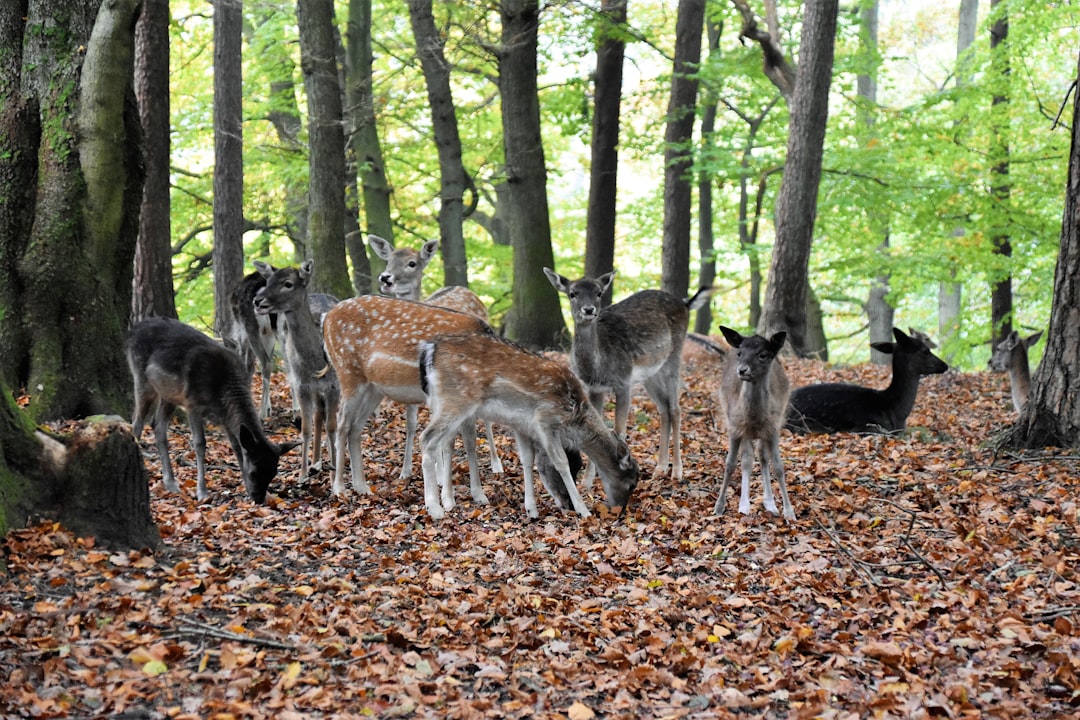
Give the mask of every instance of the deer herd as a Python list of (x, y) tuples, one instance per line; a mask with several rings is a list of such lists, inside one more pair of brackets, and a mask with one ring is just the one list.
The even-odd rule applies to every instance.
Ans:
[[(543, 271), (554, 288), (568, 297), (575, 332), (568, 360), (534, 352), (499, 336), (489, 324), (485, 303), (464, 287), (447, 287), (421, 300), (421, 278), (439, 245), (433, 240), (418, 250), (395, 248), (381, 237), (369, 236), (370, 247), (387, 265), (379, 277), (381, 294), (344, 299), (308, 292), (315, 269), (310, 259), (297, 267), (275, 268), (262, 262), (237, 285), (229, 299), (234, 321), (220, 343), (176, 320), (153, 318), (137, 322), (128, 333), (125, 349), (134, 382), (133, 433), (137, 439), (150, 419), (167, 491), (179, 492), (168, 454), (167, 429), (176, 407), (186, 410), (197, 467), (197, 499), (207, 499), (204, 420), (221, 425), (240, 464), (245, 489), (252, 501), (263, 504), (283, 453), (300, 446), (302, 475), (321, 471), (325, 436), (335, 495), (346, 494), (346, 464), (353, 492), (368, 493), (361, 439), (369, 419), (384, 398), (406, 405), (406, 436), (400, 478), (411, 477), (418, 405), (427, 405), (431, 417), (420, 438), (425, 507), (431, 518), (441, 520), (454, 506), (452, 451), (455, 437), (461, 435), (468, 461), (471, 497), (478, 505), (487, 503), (477, 462), (476, 420), (484, 421), (492, 473), (503, 474), (491, 423), (510, 429), (518, 449), (527, 515), (538, 518), (533, 468), (557, 507), (590, 516), (576, 481), (584, 453), (588, 460), (584, 484), (589, 488), (599, 474), (608, 506), (626, 509), (639, 479), (639, 466), (625, 443), (632, 387), (641, 383), (659, 412), (660, 440), (653, 476), (683, 480), (680, 407), (682, 354), (691, 311), (708, 303), (713, 288), (702, 288), (689, 299), (658, 290), (643, 290), (606, 307), (602, 303), (616, 273), (572, 281), (548, 268)], [(893, 328), (894, 342), (872, 344), (892, 357), (892, 378), (884, 390), (832, 382), (792, 389), (779, 358), (787, 333), (746, 337), (727, 327), (719, 328), (730, 347), (713, 349), (724, 354), (718, 397), (727, 430), (729, 449), (713, 514), (724, 513), (728, 485), (738, 463), (742, 468), (739, 513), (749, 514), (752, 469), (756, 456), (762, 477), (765, 510), (778, 515), (771, 480), (777, 479), (784, 519), (794, 520), (780, 452), (781, 429), (797, 433), (893, 433), (903, 430), (914, 405), (921, 376), (946, 372), (948, 365), (932, 353), (933, 342), (921, 333)], [(279, 445), (267, 439), (262, 423), (268, 417), (274, 346), (280, 344), (302, 439)], [(1009, 372), (1014, 405), (1019, 411), (1027, 400), (1030, 383), (1027, 352), (1042, 333), (1023, 338), (1014, 332), (994, 348), (990, 368)], [(257, 410), (251, 394), (251, 377), (257, 362), (262, 378), (262, 399)], [(605, 422), (605, 399), (614, 396), (613, 430)]]

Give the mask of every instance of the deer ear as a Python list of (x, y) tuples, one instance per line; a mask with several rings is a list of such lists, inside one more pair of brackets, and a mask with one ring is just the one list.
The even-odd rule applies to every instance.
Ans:
[(253, 263), (258, 273), (264, 278), (269, 278), (275, 272), (275, 268), (269, 264), (259, 260), (254, 260)]
[(772, 335), (769, 342), (772, 347), (773, 352), (776, 353), (781, 350), (786, 340), (787, 333), (785, 330)]
[(384, 238), (373, 234), (368, 234), (368, 244), (380, 259), (387, 261), (393, 249), (389, 241)]
[(903, 342), (906, 340), (910, 340), (909, 336), (904, 333), (903, 331), (896, 327), (893, 327), (893, 333), (894, 337), (897, 342)]
[(300, 265), (299, 272), (300, 277), (305, 283), (309, 280), (313, 273), (313, 260), (309, 259)]
[(423, 244), (420, 254), (421, 259), (426, 265), (438, 250), (440, 242), (438, 239), (432, 239)]
[(896, 344), (891, 342), (880, 342), (876, 343), (871, 343), (872, 348), (886, 354), (893, 354), (896, 348)]
[(725, 326), (720, 326), (719, 328), (725, 339), (731, 347), (738, 349), (740, 347), (744, 339), (742, 335), (736, 331)]
[(301, 445), (301, 441), (292, 441), (284, 443), (277, 446), (278, 448), (278, 453), (279, 457), (285, 454), (295, 448)]
[(617, 272), (613, 270), (610, 272), (602, 275), (596, 280), (602, 285), (602, 293), (606, 293), (611, 286)]
[(570, 284), (568, 279), (552, 270), (544, 266), (543, 271), (549, 281), (556, 290), (560, 292), (566, 293)]
[(1038, 342), (1044, 332), (1041, 330), (1024, 339), (1025, 345), (1029, 348), (1033, 346)]

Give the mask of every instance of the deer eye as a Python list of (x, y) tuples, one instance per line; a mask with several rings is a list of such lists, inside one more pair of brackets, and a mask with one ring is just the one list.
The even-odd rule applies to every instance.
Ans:
[(407, 266), (408, 268), (412, 269), (416, 267), (416, 262), (414, 261), (410, 261)]
[(578, 292), (574, 291), (569, 291), (568, 293), (568, 297), (572, 300), (576, 298)]
[(291, 281), (285, 281), (283, 284), (286, 289), (292, 289), (294, 285), (295, 284)]

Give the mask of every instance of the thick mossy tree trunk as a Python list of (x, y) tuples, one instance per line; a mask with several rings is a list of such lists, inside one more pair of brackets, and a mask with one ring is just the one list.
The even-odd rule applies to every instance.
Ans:
[(123, 356), (122, 337), (131, 313), (133, 263), (143, 182), (140, 123), (133, 88), (134, 30), (138, 0), (67, 2), (63, 0), (11, 0), (0, 4), (0, 379), (30, 396), (28, 412), (37, 419), (70, 417), (102, 412), (128, 412), (131, 381)]

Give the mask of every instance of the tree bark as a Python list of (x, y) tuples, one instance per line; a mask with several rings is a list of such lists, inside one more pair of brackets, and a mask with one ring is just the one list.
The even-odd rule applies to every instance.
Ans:
[[(712, 175), (703, 169), (698, 176), (698, 212), (699, 286), (710, 286), (714, 284), (716, 275), (716, 262), (714, 254), (713, 209)], [(702, 118), (701, 139), (704, 154), (716, 144), (713, 136), (718, 109), (718, 102), (714, 93), (706, 93)], [(708, 334), (712, 323), (711, 303), (707, 303), (695, 312), (694, 331), (701, 334)], [(710, 57), (718, 53), (719, 40), (722, 30), (721, 23), (707, 22), (706, 27)]]
[(692, 140), (698, 88), (697, 72), (700, 60), (704, 18), (705, 0), (680, 0), (676, 23), (676, 42), (671, 94), (667, 114), (665, 146), (664, 223), (662, 255), (662, 289), (678, 297), (686, 297), (689, 287), (689, 258), (692, 209), (692, 189), (690, 173), (693, 161)]
[(512, 306), (506, 317), (506, 335), (535, 349), (565, 346), (566, 328), (557, 294), (542, 271), (543, 267), (555, 267), (551, 243), (546, 184), (547, 174), (541, 134), (539, 102), (537, 91), (537, 51), (539, 15), (539, 0), (504, 0), (500, 6), (502, 26), (499, 56), (499, 84), (507, 183), (506, 192), (508, 224), (513, 245), (513, 271)]
[(137, 320), (153, 316), (177, 318), (172, 274), (170, 160), (169, 47), (169, 0), (144, 0), (136, 29), (135, 93), (138, 101), (145, 145), (146, 180), (143, 190), (134, 272), (132, 319)]
[(213, 218), (214, 231), (213, 257), (215, 332), (219, 337), (225, 336), (232, 321), (229, 299), (231, 291), (242, 278), (244, 266), (243, 227), (242, 68), (241, 62), (242, 0), (218, 0), (214, 6), (214, 114), (215, 166), (213, 184), (214, 199)]
[(122, 352), (122, 334), (130, 316), (133, 268), (143, 181), (139, 119), (134, 94), (134, 29), (138, 0), (73, 5), (56, 0), (1, 4), (0, 29), (6, 50), (0, 63), (0, 186), (5, 191), (0, 200), (0, 339), (2, 376), (30, 395), (29, 412), (38, 420), (117, 411), (128, 404), (130, 380)]
[[(993, 132), (990, 153), (993, 163), (991, 170), (991, 191), (997, 208), (995, 225), (999, 228), (1007, 228), (1009, 224), (1011, 187), (1009, 176), (1010, 164), (1009, 91), (1010, 62), (1008, 40), (1009, 26), (1007, 4), (1001, 0), (991, 0), (991, 13), (1001, 12), (991, 28), (991, 64), (996, 88), (992, 100), (991, 120)], [(1010, 267), (1012, 253), (1011, 238), (1007, 231), (994, 232), (991, 239), (994, 251), (1002, 260), (1001, 264), (1007, 269), (991, 286), (992, 340), (995, 346), (1012, 332), (1012, 280)]]
[[(1053, 300), (1045, 350), (1041, 361), (1032, 378), (1031, 392), (1015, 426), (1011, 428), (1005, 440), (1006, 445), (1019, 448), (1040, 448), (1050, 445), (1075, 448), (1080, 445), (1080, 395), (1076, 386), (1080, 371), (1080, 103), (1074, 94), (1071, 146), (1059, 253), (1055, 272)], [(1080, 77), (1080, 57), (1076, 70)]]
[[(603, 0), (596, 22), (596, 67), (593, 83), (594, 102), (592, 125), (590, 177), (586, 224), (586, 237), (584, 270), (587, 277), (598, 277), (614, 269), (615, 236), (617, 213), (618, 146), (620, 131), (621, 98), (625, 44), (622, 35), (626, 21), (628, 0)], [(602, 300), (604, 306), (611, 303), (612, 289), (610, 285)]]
[(432, 0), (409, 0), (409, 13), (431, 107), (434, 136), (440, 164), (440, 205), (438, 214), (445, 285), (468, 286), (468, 273), (463, 230), (464, 200), (467, 178), (462, 159), (462, 147), (450, 82), (450, 66), (444, 55), (444, 43), (436, 27), (432, 11)]
[(347, 269), (344, 234), (345, 200), (345, 147), (342, 108), (342, 95), (336, 63), (336, 43), (333, 30), (334, 12), (332, 0), (301, 0), (297, 5), (302, 70), (308, 101), (309, 175), (308, 214), (308, 245), (314, 264), (312, 291), (326, 293), (342, 298), (352, 294), (352, 287)]
[(800, 356), (821, 348), (809, 348), (806, 318), (806, 295), (808, 287), (808, 264), (813, 235), (828, 108), (829, 85), (831, 80), (838, 9), (838, 0), (824, 0), (806, 4), (800, 48), (800, 61), (792, 103), (787, 159), (776, 208), (776, 243), (773, 250), (761, 322), (758, 332), (766, 336), (786, 329), (793, 352)]

